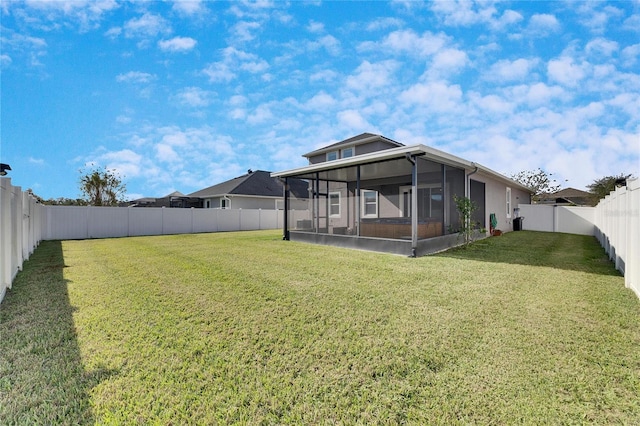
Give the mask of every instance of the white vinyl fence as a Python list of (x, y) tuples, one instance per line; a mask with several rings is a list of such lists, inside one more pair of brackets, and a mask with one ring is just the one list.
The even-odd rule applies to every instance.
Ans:
[(565, 206), (526, 204), (519, 204), (520, 214), (523, 218), (522, 229), (527, 230), (549, 232), (559, 232), (595, 236), (595, 230), (596, 207), (577, 207)]
[(596, 207), (576, 207), (541, 205), (519, 205), (520, 215), (524, 217), (522, 229), (527, 230), (553, 232), (561, 232), (595, 236), (603, 247), (615, 266), (625, 276), (625, 285), (633, 290), (640, 298), (640, 178), (627, 181), (627, 186), (619, 188), (600, 201)]
[(44, 206), (38, 204), (35, 198), (29, 193), (23, 192), (19, 186), (12, 186), (10, 178), (0, 178), (0, 303), (4, 297), (7, 289), (11, 288), (12, 282), (18, 271), (22, 269), (23, 262), (29, 258), (41, 240), (41, 217), (44, 211)]
[(611, 260), (615, 262), (616, 268), (625, 275), (625, 285), (630, 288), (640, 297), (640, 179), (627, 180), (627, 186), (619, 188), (600, 201), (596, 207), (595, 228), (595, 235), (609, 256)]
[(283, 227), (283, 212), (274, 210), (224, 209), (141, 208), (58, 206), (47, 206), (43, 224), (43, 240), (61, 240), (178, 234), (248, 230), (277, 229)]

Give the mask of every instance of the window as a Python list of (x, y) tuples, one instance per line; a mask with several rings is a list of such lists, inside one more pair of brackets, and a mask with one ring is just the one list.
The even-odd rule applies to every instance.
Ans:
[(362, 190), (361, 194), (362, 206), (362, 217), (367, 218), (371, 218), (378, 217), (378, 192), (371, 190)]
[(205, 203), (205, 208), (211, 208), (211, 202), (210, 200), (206, 200)]
[(330, 192), (329, 195), (329, 216), (332, 217), (340, 217), (341, 213), (340, 212), (340, 192)]
[(354, 153), (354, 148), (352, 147), (348, 147), (350, 148), (346, 148), (341, 151), (341, 158), (344, 158), (353, 157)]
[[(422, 184), (418, 186), (418, 218), (430, 218), (441, 219), (443, 211), (443, 196), (440, 184)], [(400, 199), (400, 205), (401, 209), (400, 214), (401, 217), (411, 217), (412, 188), (409, 186), (400, 187), (401, 198)]]
[(225, 197), (220, 199), (220, 208), (223, 209), (230, 209), (230, 199)]
[(326, 161), (330, 161), (337, 160), (338, 158), (338, 151), (331, 151), (326, 154)]
[(511, 188), (507, 187), (506, 190), (506, 216), (507, 218), (511, 218)]

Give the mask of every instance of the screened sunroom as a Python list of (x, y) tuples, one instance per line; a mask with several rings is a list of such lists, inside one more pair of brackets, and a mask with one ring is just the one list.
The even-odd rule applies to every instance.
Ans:
[[(271, 174), (285, 181), (285, 203), (284, 239), (395, 253), (416, 256), (445, 249), (459, 243), (458, 233), (460, 218), (455, 203), (455, 197), (470, 197), (477, 206), (472, 223), (480, 230), (485, 229), (488, 215), (486, 199), (490, 201), (489, 208), (506, 206), (505, 218), (511, 218), (511, 187), (515, 187), (518, 202), (530, 202), (528, 189), (505, 177), (483, 167), (424, 145), (397, 147), (344, 158), (327, 160), (296, 169)], [(286, 189), (288, 179), (304, 179), (308, 186), (308, 198), (302, 200)], [(487, 195), (487, 190), (497, 192)], [(301, 203), (307, 207), (301, 210)]]

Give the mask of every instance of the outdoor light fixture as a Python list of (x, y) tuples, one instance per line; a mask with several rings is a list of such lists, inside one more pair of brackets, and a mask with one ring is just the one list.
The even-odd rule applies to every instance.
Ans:
[(0, 176), (4, 176), (7, 175), (7, 171), (10, 170), (12, 170), (10, 166), (10, 165), (4, 163), (0, 163)]

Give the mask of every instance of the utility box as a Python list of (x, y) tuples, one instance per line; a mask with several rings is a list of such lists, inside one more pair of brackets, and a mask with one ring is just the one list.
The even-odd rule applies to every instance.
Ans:
[(516, 231), (521, 231), (522, 229), (522, 223), (524, 219), (524, 217), (517, 217), (513, 219), (513, 230)]

